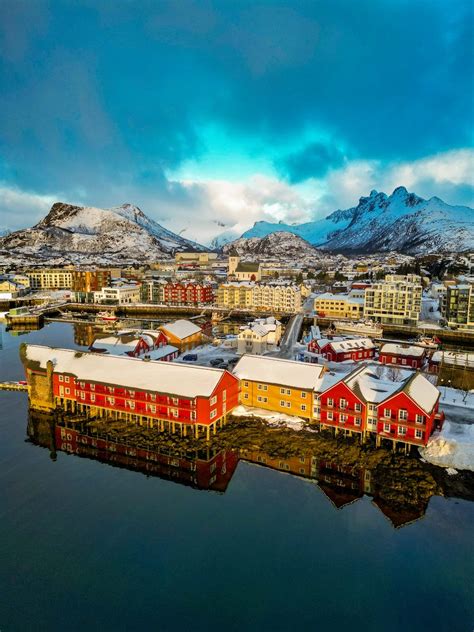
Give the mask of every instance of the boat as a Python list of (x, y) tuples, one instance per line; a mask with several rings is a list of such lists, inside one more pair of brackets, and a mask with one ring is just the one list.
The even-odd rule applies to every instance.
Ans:
[(415, 341), (416, 345), (426, 347), (424, 348), (435, 350), (439, 348), (440, 340), (435, 336), (427, 336), (421, 335)]
[(336, 333), (345, 333), (353, 335), (358, 335), (376, 338), (381, 338), (383, 335), (383, 329), (381, 325), (369, 320), (367, 321), (333, 321), (332, 326)]
[(102, 311), (97, 313), (97, 318), (104, 321), (111, 321), (113, 322), (118, 320), (118, 318), (115, 314), (115, 313), (108, 311)]

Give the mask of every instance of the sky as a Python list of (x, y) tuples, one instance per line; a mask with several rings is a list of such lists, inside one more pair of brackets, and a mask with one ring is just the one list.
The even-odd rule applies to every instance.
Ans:
[(131, 202), (163, 225), (203, 244), (223, 233), (237, 236), (259, 220), (296, 223), (318, 219), (339, 208), (350, 208), (374, 188), (389, 193), (400, 184), (423, 197), (439, 196), (448, 203), (474, 206), (474, 124), (473, 3), (462, 0), (219, 0), (0, 0), (0, 229), (19, 229), (39, 222), (55, 201), (108, 208)]

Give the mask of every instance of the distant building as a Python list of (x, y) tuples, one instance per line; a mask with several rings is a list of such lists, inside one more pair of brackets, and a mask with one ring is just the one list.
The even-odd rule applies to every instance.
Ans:
[(325, 293), (318, 296), (314, 299), (314, 309), (317, 315), (322, 318), (347, 318), (353, 320), (359, 320), (363, 315), (364, 303), (364, 299), (348, 294), (341, 294)]
[(426, 349), (420, 346), (406, 345), (394, 343), (386, 343), (380, 348), (379, 359), (380, 363), (388, 365), (394, 365), (419, 369), (423, 366), (426, 358)]
[(71, 271), (71, 289), (76, 292), (83, 293), (81, 292), (87, 293), (96, 291), (100, 291), (104, 287), (109, 286), (111, 282), (111, 274), (109, 270), (101, 269), (92, 269), (88, 270), (76, 269)]
[(166, 336), (170, 344), (177, 345), (186, 345), (198, 344), (202, 339), (202, 329), (191, 321), (183, 319), (180, 319), (173, 322), (167, 323), (161, 326), (160, 329)]
[(72, 289), (72, 269), (54, 268), (49, 269), (39, 269), (26, 271), (26, 275), (30, 282), (31, 289), (35, 290), (50, 289), (54, 290), (63, 289)]
[(195, 305), (212, 303), (214, 300), (214, 294), (213, 287), (207, 283), (185, 282), (178, 282), (174, 283), (170, 282), (163, 286), (163, 302), (167, 305)]
[(124, 284), (122, 285), (104, 287), (99, 291), (94, 293), (94, 302), (97, 303), (122, 305), (138, 303), (140, 300), (140, 285), (128, 285)]
[(139, 332), (131, 330), (129, 331), (122, 331), (113, 336), (95, 338), (93, 342), (90, 346), (90, 351), (97, 353), (105, 353), (113, 355), (126, 355), (132, 357), (147, 357), (154, 360), (159, 360), (170, 361), (179, 356), (179, 349), (168, 344), (168, 340), (162, 331), (147, 331)]
[(206, 266), (216, 261), (218, 257), (217, 253), (211, 252), (177, 252), (175, 255), (175, 261), (177, 265), (181, 265), (190, 264), (197, 266)]
[(360, 361), (370, 359), (374, 357), (377, 348), (374, 342), (369, 338), (347, 339), (341, 338), (337, 338), (332, 340), (326, 339), (312, 339), (308, 345), (308, 351), (319, 354), (327, 360), (335, 362), (352, 361)]
[(365, 290), (364, 316), (371, 319), (384, 324), (412, 325), (417, 326), (421, 310), (421, 301), (422, 291), (421, 278), (416, 275), (387, 275), (384, 281), (375, 283)]
[(270, 311), (276, 313), (297, 313), (301, 308), (301, 289), (295, 285), (279, 283), (272, 284), (268, 284), (248, 282), (227, 282), (219, 286), (217, 292), (217, 302), (218, 306), (232, 309), (239, 309), (253, 311)]
[(27, 292), (27, 288), (23, 285), (17, 282), (13, 281), (8, 278), (0, 278), (0, 300), (9, 300), (17, 298), (23, 295)]
[(228, 277), (234, 278), (238, 281), (260, 281), (262, 276), (262, 271), (259, 263), (241, 261), (240, 257), (235, 250), (231, 250), (229, 255), (228, 270)]
[(443, 314), (449, 326), (474, 329), (474, 284), (459, 284), (447, 286), (445, 297), (442, 303)]
[(277, 346), (281, 338), (281, 333), (282, 329), (281, 322), (272, 317), (257, 319), (240, 328), (238, 336), (237, 350), (238, 354), (253, 354), (257, 355), (266, 353)]

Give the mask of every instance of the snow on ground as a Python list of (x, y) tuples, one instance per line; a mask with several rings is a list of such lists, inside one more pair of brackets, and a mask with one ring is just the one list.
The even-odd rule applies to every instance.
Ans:
[(426, 447), (419, 449), (420, 455), (427, 461), (435, 465), (456, 470), (469, 470), (474, 471), (474, 425), (459, 424), (457, 423), (446, 421), (443, 426), (442, 430), (435, 433), (430, 438)]
[[(182, 352), (181, 356), (173, 362), (181, 362), (203, 366), (209, 366), (210, 360), (213, 359), (221, 358), (226, 362), (233, 358), (240, 357), (236, 355), (236, 350), (222, 345), (204, 344)], [(189, 354), (197, 354), (197, 361), (189, 361), (189, 362), (183, 359)]]
[(235, 416), (245, 416), (256, 417), (265, 420), (270, 425), (279, 427), (283, 426), (295, 430), (300, 430), (305, 426), (305, 421), (301, 418), (259, 408), (249, 407), (240, 405), (233, 409), (231, 414)]

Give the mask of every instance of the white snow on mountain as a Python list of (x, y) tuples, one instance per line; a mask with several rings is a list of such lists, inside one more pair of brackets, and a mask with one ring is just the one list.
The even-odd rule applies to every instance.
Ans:
[(262, 237), (274, 232), (284, 231), (296, 234), (318, 247), (337, 252), (383, 252), (394, 250), (410, 254), (472, 250), (474, 246), (474, 210), (468, 207), (451, 206), (436, 197), (426, 200), (408, 191), (403, 187), (399, 187), (389, 196), (382, 192), (372, 191), (369, 196), (360, 198), (358, 206), (342, 211), (336, 211), (323, 219), (298, 225), (276, 224), (265, 222), (257, 222), (254, 227), (244, 233), (242, 237)]
[(35, 261), (46, 260), (52, 264), (67, 263), (136, 263), (171, 257), (176, 250), (204, 250), (204, 247), (180, 237), (149, 218), (137, 207), (129, 204), (109, 209), (102, 209), (91, 207), (80, 207), (62, 203), (56, 203), (51, 208), (47, 216), (36, 225), (31, 228), (14, 232), (0, 239), (0, 261), (12, 262), (17, 261), (28, 263)]
[(223, 248), (223, 252), (228, 254), (230, 250), (236, 250), (240, 256), (251, 255), (258, 255), (262, 257), (288, 259), (296, 256), (302, 259), (306, 256), (317, 257), (319, 253), (311, 244), (300, 237), (290, 232), (275, 232), (263, 237), (255, 237), (247, 238), (243, 237), (227, 244)]

